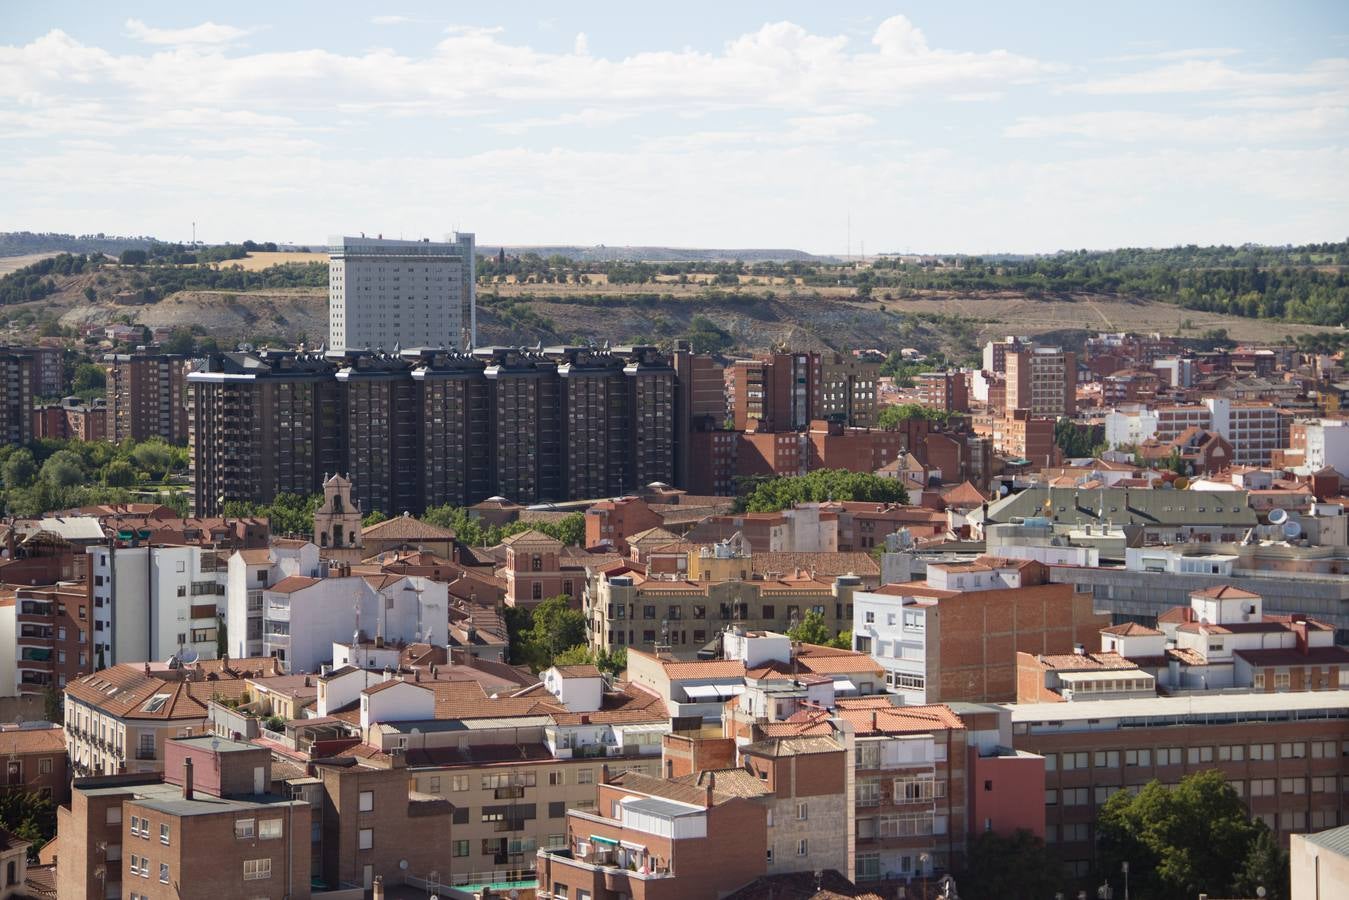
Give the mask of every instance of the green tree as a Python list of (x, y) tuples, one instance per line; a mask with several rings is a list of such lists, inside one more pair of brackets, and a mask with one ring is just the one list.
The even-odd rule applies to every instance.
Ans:
[(190, 329), (181, 327), (175, 329), (167, 340), (162, 343), (161, 348), (164, 353), (188, 355), (194, 353), (196, 341)]
[(130, 454), (132, 460), (138, 468), (147, 472), (152, 478), (157, 480), (163, 478), (175, 465), (175, 453), (173, 448), (165, 442), (159, 439), (152, 439), (135, 445)]
[(43, 690), (44, 716), (47, 721), (63, 725), (64, 718), (63, 713), (63, 694), (55, 686), (49, 685)]
[(56, 821), (55, 808), (51, 800), (42, 799), (35, 792), (17, 791), (0, 792), (0, 826), (24, 840), (33, 842), (28, 853), (30, 861), (36, 861), (40, 848), (55, 835)]
[(1063, 885), (1063, 866), (1049, 855), (1044, 841), (1025, 829), (1018, 829), (1011, 835), (1003, 835), (993, 832), (982, 832), (970, 843), (964, 864), (957, 878), (961, 897), (967, 900), (1043, 900), (1054, 897)]
[(594, 658), (587, 646), (583, 644), (578, 644), (554, 656), (552, 664), (557, 666), (590, 664), (594, 662)]
[(852, 630), (842, 630), (835, 638), (828, 642), (828, 646), (840, 649), (852, 649), (853, 635)]
[(587, 632), (585, 618), (581, 612), (570, 607), (568, 596), (558, 596), (543, 601), (532, 610), (530, 629), (521, 635), (525, 662), (536, 672), (548, 667), (558, 653), (586, 642)]
[(1282, 849), (1271, 831), (1260, 822), (1260, 831), (1245, 859), (1243, 867), (1235, 882), (1237, 896), (1258, 897), (1258, 888), (1265, 888), (1265, 900), (1288, 900), (1290, 893), (1290, 871), (1288, 851)]
[(882, 478), (868, 473), (860, 473), (839, 469), (820, 469), (803, 476), (782, 477), (757, 481), (737, 505), (744, 510), (752, 512), (772, 512), (788, 508), (797, 503), (853, 500), (903, 504), (908, 502), (908, 492), (899, 480)]
[(42, 482), (53, 488), (70, 487), (82, 483), (85, 479), (86, 475), (82, 459), (77, 453), (64, 449), (56, 452), (43, 463), (39, 476)]
[(916, 403), (908, 403), (899, 405), (885, 407), (880, 411), (877, 421), (879, 427), (888, 430), (895, 430), (901, 423), (914, 419), (922, 419), (941, 425), (947, 424), (952, 416), (949, 412), (932, 408)]
[(387, 520), (388, 518), (385, 514), (375, 508), (365, 515), (362, 519), (362, 525), (367, 527)]
[(552, 536), (567, 546), (585, 546), (585, 521), (584, 514), (577, 512), (569, 514), (556, 523), (554, 532)]
[(603, 672), (614, 677), (620, 676), (627, 668), (627, 652), (626, 647), (619, 647), (612, 650), (601, 650), (596, 662), (597, 667)]
[(101, 367), (91, 363), (80, 363), (75, 370), (72, 383), (72, 390), (78, 394), (97, 392), (103, 391), (106, 386), (106, 371)]
[(1245, 805), (1219, 771), (1209, 770), (1188, 775), (1172, 790), (1153, 780), (1135, 795), (1122, 791), (1112, 796), (1098, 813), (1097, 828), (1101, 858), (1106, 872), (1119, 872), (1122, 863), (1129, 862), (1131, 883), (1136, 896), (1160, 900), (1188, 900), (1200, 892), (1216, 896), (1233, 896), (1236, 877), (1255, 847), (1263, 826), (1251, 821)]
[(32, 452), (27, 447), (21, 447), (10, 454), (4, 463), (3, 470), (4, 483), (6, 487), (11, 489), (27, 487), (31, 485), (38, 471)]
[(102, 473), (103, 484), (114, 487), (129, 487), (136, 482), (136, 472), (133, 466), (124, 459), (114, 459), (105, 466)]
[(786, 633), (792, 640), (810, 644), (823, 645), (829, 645), (836, 638), (826, 623), (823, 615), (819, 611), (811, 610), (806, 613), (804, 618), (791, 627), (787, 629)]
[(1089, 457), (1092, 453), (1092, 438), (1090, 429), (1080, 428), (1070, 418), (1061, 417), (1056, 421), (1054, 432), (1056, 446), (1061, 450), (1066, 457), (1075, 458)]
[(122, 265), (144, 265), (148, 260), (148, 253), (144, 250), (132, 249), (123, 250), (119, 256), (119, 263)]

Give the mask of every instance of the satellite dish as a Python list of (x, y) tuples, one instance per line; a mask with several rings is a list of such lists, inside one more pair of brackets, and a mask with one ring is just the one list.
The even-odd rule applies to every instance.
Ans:
[(407, 859), (401, 859), (398, 863), (400, 870), (407, 870), (409, 865)]
[(1302, 535), (1302, 528), (1300, 524), (1294, 521), (1287, 521), (1282, 526), (1282, 531), (1285, 539), (1290, 541), (1296, 539)]
[(1006, 496), (1010, 491), (1010, 487), (1004, 483), (999, 486), (999, 496)]
[(1288, 515), (1287, 511), (1281, 508), (1277, 508), (1270, 511), (1268, 515), (1268, 520), (1271, 525), (1282, 525), (1288, 521)]
[(1174, 486), (1176, 490), (1186, 490), (1190, 484), (1189, 478), (1183, 477), (1175, 479)]
[(195, 649), (188, 647), (183, 647), (177, 655), (181, 663), (186, 664), (191, 664), (197, 661), (199, 655)]

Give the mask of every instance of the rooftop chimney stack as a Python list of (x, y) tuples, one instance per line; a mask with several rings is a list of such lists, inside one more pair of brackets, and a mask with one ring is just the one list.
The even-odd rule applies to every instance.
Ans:
[(184, 759), (183, 782), (183, 796), (184, 800), (190, 801), (194, 799), (194, 787), (193, 764), (191, 757)]

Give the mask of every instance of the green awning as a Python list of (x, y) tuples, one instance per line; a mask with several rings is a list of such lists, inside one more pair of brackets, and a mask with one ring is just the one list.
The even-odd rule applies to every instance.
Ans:
[(618, 841), (613, 839), (592, 834), (590, 838), (592, 842), (605, 844), (613, 846), (618, 846)]

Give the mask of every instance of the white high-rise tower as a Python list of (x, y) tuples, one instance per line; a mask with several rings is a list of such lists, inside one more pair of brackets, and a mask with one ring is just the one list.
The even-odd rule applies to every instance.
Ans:
[(455, 233), (450, 242), (440, 243), (358, 237), (330, 237), (329, 312), (328, 346), (332, 349), (381, 349), (390, 353), (394, 348), (439, 347), (461, 350), (468, 344), (476, 344), (476, 267), (474, 234)]

